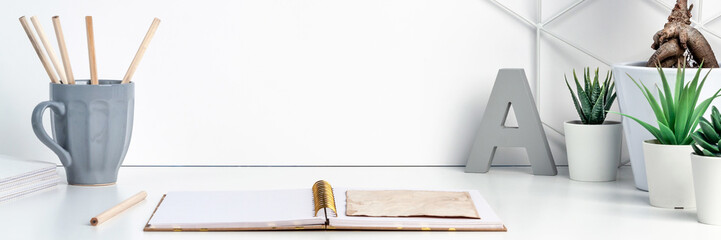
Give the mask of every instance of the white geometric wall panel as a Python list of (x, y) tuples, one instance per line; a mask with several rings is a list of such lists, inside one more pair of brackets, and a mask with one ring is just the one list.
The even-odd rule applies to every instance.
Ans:
[[(464, 165), (498, 68), (525, 68), (535, 96), (557, 164), (566, 165), (562, 123), (577, 118), (562, 76), (589, 65), (607, 71), (610, 63), (646, 60), (652, 54), (650, 37), (663, 26), (674, 0), (570, 0), (363, 0), (291, 0), (121, 1), (40, 0), (5, 3), (0, 12), (0, 153), (58, 162), (55, 156), (35, 138), (30, 127), (30, 114), (35, 104), (48, 98), (48, 80), (16, 18), (22, 15), (38, 15), (47, 31), (52, 32), (50, 16), (61, 15), (75, 75), (78, 80), (89, 76), (83, 16), (94, 15), (98, 68), (102, 79), (118, 79), (122, 77), (153, 17), (160, 17), (163, 21), (134, 78), (136, 89), (135, 127), (126, 165)], [(694, 19), (714, 48), (721, 46), (720, 1), (694, 1)], [(501, 149), (494, 163), (498, 165), (527, 165), (523, 149)]]

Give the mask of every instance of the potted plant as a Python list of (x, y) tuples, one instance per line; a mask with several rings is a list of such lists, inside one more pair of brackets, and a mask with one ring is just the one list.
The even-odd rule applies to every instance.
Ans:
[(719, 93), (721, 89), (717, 90), (712, 96), (698, 103), (703, 87), (708, 77), (708, 72), (700, 82), (701, 67), (699, 67), (691, 82), (685, 83), (685, 67), (677, 69), (675, 86), (672, 90), (663, 71), (659, 66), (658, 71), (662, 83), (660, 87), (656, 86), (658, 101), (651, 90), (643, 83), (638, 83), (632, 76), (628, 76), (641, 91), (655, 116), (658, 127), (652, 125), (635, 117), (625, 114), (619, 113), (637, 122), (656, 138), (643, 142), (643, 151), (645, 159), (650, 204), (657, 207), (681, 209), (695, 207), (695, 200), (690, 157), (692, 140), (691, 136), (698, 124), (699, 120)]
[[(632, 76), (647, 86), (661, 85), (656, 68), (656, 64), (660, 65), (667, 76), (674, 73), (673, 67), (680, 67), (684, 65), (694, 67), (703, 61), (706, 68), (717, 68), (718, 64), (710, 45), (699, 31), (690, 25), (691, 11), (693, 5), (687, 8), (687, 0), (677, 0), (676, 4), (668, 18), (668, 22), (653, 37), (652, 49), (655, 51), (647, 61), (613, 64), (613, 73), (616, 77), (615, 81), (618, 98), (619, 112), (634, 116), (643, 121), (650, 122), (655, 119), (654, 113), (647, 103), (645, 105), (645, 96), (639, 93), (628, 75)], [(623, 120), (623, 129), (626, 140), (636, 187), (642, 190), (648, 190), (646, 172), (642, 147), (642, 141), (654, 137), (640, 125), (634, 122)], [(712, 71), (708, 78), (715, 80), (707, 83), (709, 91), (701, 91), (701, 97), (707, 97), (714, 93), (711, 89), (721, 88), (721, 71)], [(693, 77), (693, 73), (683, 76), (689, 80)]]
[(620, 122), (612, 121), (605, 121), (607, 112), (616, 98), (611, 72), (607, 73), (604, 81), (600, 82), (597, 68), (593, 80), (591, 80), (590, 69), (586, 68), (583, 75), (584, 81), (583, 87), (579, 81), (574, 69), (573, 74), (577, 95), (573, 90), (566, 77), (564, 77), (580, 119), (565, 122), (564, 127), (570, 179), (581, 181), (615, 181), (621, 154), (621, 127)]
[(706, 224), (721, 225), (721, 184), (721, 154), (721, 114), (714, 105), (710, 118), (711, 122), (703, 118), (699, 121), (700, 128), (692, 136), (694, 144), (691, 145), (695, 152), (691, 154), (692, 169), (697, 209), (698, 221)]

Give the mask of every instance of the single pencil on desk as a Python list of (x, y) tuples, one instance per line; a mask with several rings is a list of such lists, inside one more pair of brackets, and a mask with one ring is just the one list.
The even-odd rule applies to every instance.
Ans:
[(60, 83), (67, 84), (66, 75), (64, 70), (59, 61), (49, 40), (48, 40), (44, 31), (36, 16), (32, 16), (30, 19), (41, 41), (44, 46), (47, 53), (60, 79)]
[(147, 197), (147, 194), (144, 190), (138, 193), (123, 201), (117, 205), (103, 212), (90, 220), (91, 226), (96, 226), (119, 214), (133, 206), (143, 200)]
[(93, 25), (92, 16), (85, 16), (86, 25), (87, 39), (89, 59), (90, 69), (90, 76), (91, 74), (90, 83), (92, 85), (97, 85), (98, 83), (97, 71), (95, 51)]
[(128, 70), (121, 83), (125, 84), (130, 82), (133, 75), (149, 44), (157, 29), (161, 19), (155, 18), (152, 23), (142, 42), (140, 47), (137, 52)]
[(35, 36), (30, 28), (25, 16), (21, 16), (19, 20), (31, 43), (39, 58), (42, 64), (50, 79), (54, 83), (60, 83), (57, 78), (48, 61), (49, 61), (43, 52), (36, 39)]
[(64, 36), (60, 22), (59, 16), (54, 16), (52, 19), (57, 40), (64, 67), (66, 75), (66, 79), (69, 84), (75, 84), (75, 82), (71, 66), (67, 49), (65, 42)]

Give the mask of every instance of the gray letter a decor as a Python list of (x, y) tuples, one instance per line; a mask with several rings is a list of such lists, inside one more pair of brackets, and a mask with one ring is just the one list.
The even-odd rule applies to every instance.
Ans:
[[(556, 175), (557, 171), (533, 97), (523, 69), (500, 69), (493, 88), (478, 132), (465, 168), (465, 172), (488, 172), (496, 151), (498, 147), (525, 147), (534, 175)], [(519, 127), (505, 127), (505, 122), (511, 105), (514, 110)]]

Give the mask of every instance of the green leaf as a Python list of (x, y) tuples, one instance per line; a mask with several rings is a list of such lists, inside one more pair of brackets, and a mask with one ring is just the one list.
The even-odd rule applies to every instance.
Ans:
[(709, 156), (717, 156), (717, 155), (705, 149), (702, 149), (702, 150), (704, 154), (704, 155)]
[(700, 118), (706, 111), (714, 99), (720, 96), (719, 93), (721, 90), (720, 88), (717, 92), (715, 92), (713, 96), (708, 98), (699, 104), (693, 112), (691, 116), (690, 115), (691, 122), (690, 126), (685, 133), (686, 135), (690, 134), (690, 131), (694, 130), (696, 127)]
[(691, 82), (688, 83), (688, 87), (687, 92), (688, 90), (690, 97), (691, 95), (691, 101), (690, 105), (695, 107), (698, 102), (698, 98), (700, 97), (700, 93), (703, 86), (706, 80), (705, 76), (699, 85), (699, 82), (698, 82), (701, 70), (701, 68), (699, 68)]
[(577, 94), (578, 94), (581, 105), (584, 115), (589, 116), (592, 108), (591, 103), (587, 94), (581, 86), (576, 76), (575, 71), (573, 71), (574, 75), (574, 79), (576, 84), (577, 90)]
[(704, 156), (705, 155), (702, 150), (697, 147), (696, 144), (691, 144), (692, 147), (695, 153), (698, 155)]
[[(688, 91), (689, 99), (690, 103), (689, 103), (691, 111), (690, 115), (688, 116), (689, 120), (688, 128), (681, 134), (691, 135), (698, 125), (700, 120), (710, 105), (714, 98), (719, 97), (720, 88), (714, 95), (703, 101), (699, 105), (695, 105), (698, 101), (703, 87), (705, 83), (710, 72), (710, 69), (699, 84), (698, 82), (701, 70), (702, 63), (695, 75), (693, 80), (689, 84), (689, 88), (684, 91)], [(704, 119), (706, 126), (707, 130), (714, 125)], [(713, 131), (712, 135), (718, 135), (715, 130), (711, 128), (710, 130)]]
[(658, 140), (663, 144), (676, 145), (678, 145), (678, 141), (676, 139), (673, 131), (667, 126), (663, 124), (659, 123), (659, 128), (661, 137), (663, 138)]
[(612, 105), (614, 100), (615, 99), (611, 99), (611, 96), (615, 96), (615, 82), (611, 82), (610, 84), (611, 84), (608, 90), (607, 89), (607, 94), (606, 105)]
[[(584, 69), (584, 78), (585, 92), (590, 93), (591, 91), (592, 84), (590, 78), (590, 67), (589, 69), (588, 67)], [(593, 102), (592, 101), (589, 97), (589, 102)]]
[(694, 111), (691, 118), (695, 120), (696, 124), (698, 121), (707, 110), (710, 105), (715, 98), (720, 97), (719, 93), (721, 92), (721, 89), (719, 89), (710, 97), (701, 102), (694, 110)]
[[(709, 69), (698, 86), (697, 91), (698, 92), (700, 92), (704, 85), (711, 71), (711, 69)], [(701, 70), (701, 67), (700, 65), (698, 72), (697, 70), (696, 78), (700, 75), (698, 74)]]
[(712, 109), (711, 120), (712, 118), (712, 123), (715, 129), (717, 129), (721, 130), (721, 113), (719, 113), (719, 110), (718, 110), (715, 105)]
[[(662, 84), (664, 90), (664, 94), (667, 96), (669, 100), (672, 100), (668, 103), (673, 103), (674, 97), (674, 95), (671, 95), (671, 89), (668, 83), (668, 81), (663, 71), (660, 67), (656, 69), (658, 71), (661, 78)], [(681, 88), (678, 88), (678, 90), (675, 95), (675, 99), (679, 99), (680, 93)], [(676, 82), (677, 85), (680, 82)]]
[[(675, 88), (674, 89), (675, 94), (672, 100), (673, 101), (674, 109), (678, 110), (679, 109), (679, 105), (678, 105), (681, 98), (681, 93), (683, 89), (683, 81), (678, 81), (678, 79), (677, 79)], [(660, 67), (656, 67), (660, 75), (662, 81), (664, 85), (664, 88), (668, 88), (668, 82), (664, 72), (663, 71)], [(675, 124), (671, 126), (672, 127), (676, 126), (675, 125)], [(677, 73), (681, 71), (677, 70)], [(677, 76), (678, 78), (678, 73)]]
[[(701, 84), (698, 84), (699, 76), (700, 78), (701, 68), (699, 68), (696, 72), (695, 76), (689, 84), (690, 84), (689, 86), (695, 91), (699, 90), (702, 88), (703, 84), (705, 81), (702, 81)], [(705, 78), (703, 79), (705, 80)]]
[(608, 76), (608, 71), (607, 74), (602, 84), (602, 88), (604, 88), (605, 89), (607, 94), (605, 96), (601, 96), (604, 97), (604, 103), (607, 99), (608, 101), (608, 95), (611, 95), (609, 94), (608, 94), (610, 90), (609, 88), (610, 84), (610, 80)]
[(699, 127), (700, 125), (701, 130), (706, 138), (711, 142), (718, 143), (721, 138), (716, 132), (712, 125), (709, 121), (704, 118), (701, 118), (699, 122)]
[(659, 106), (657, 101), (650, 90), (642, 83), (641, 82), (641, 86), (643, 86), (642, 92), (645, 91), (644, 96), (645, 96), (655, 115), (658, 122), (663, 124), (668, 125), (668, 121), (665, 117), (664, 113), (660, 106)]
[(712, 144), (706, 141), (705, 136), (700, 132), (695, 132), (695, 133), (691, 135), (693, 141), (701, 147), (712, 152), (719, 152), (719, 147), (714, 144)]
[[(656, 86), (658, 92), (659, 98), (664, 115), (664, 118), (668, 120), (670, 120), (670, 118), (669, 113), (672, 108), (672, 105), (669, 105), (667, 101), (666, 102), (667, 98), (662, 92), (661, 89)], [(671, 121), (667, 121), (669, 125), (671, 125)]]
[(588, 122), (587, 118), (584, 114), (580, 106), (576, 96), (573, 91), (569, 84), (565, 75), (564, 74), (564, 78), (565, 80), (570, 93), (571, 93), (572, 98), (576, 109), (579, 116), (583, 124), (588, 124)]
[(595, 71), (593, 83), (593, 87), (595, 88), (596, 87), (600, 87), (599, 82), (598, 71), (599, 73), (599, 68), (596, 68)]
[[(674, 99), (669, 86), (668, 82), (662, 69), (658, 67), (658, 70), (661, 76), (662, 84), (664, 92), (664, 98), (665, 104), (669, 107), (668, 110), (665, 115), (668, 120), (668, 126), (673, 129), (675, 129), (675, 125), (676, 111), (678, 106), (674, 103)], [(677, 101), (679, 97), (676, 97)]]
[(595, 106), (595, 102), (599, 99), (603, 99), (599, 97), (601, 94), (602, 89), (599, 87), (595, 85), (592, 88), (592, 90), (590, 100), (591, 103), (594, 103), (594, 107)]
[(606, 103), (608, 104), (606, 105), (604, 110), (607, 111), (611, 108), (612, 104), (616, 97), (616, 93), (613, 93), (611, 97), (610, 96), (610, 100)]
[[(676, 86), (675, 90), (676, 92), (676, 96), (675, 101), (680, 101), (682, 93), (683, 93), (683, 85), (685, 74), (685, 70), (684, 70), (683, 74), (680, 65), (678, 68), (677, 66), (676, 82)], [(684, 64), (684, 69), (685, 69), (685, 65)]]
[(682, 143), (690, 141), (689, 134), (691, 130), (695, 127), (691, 122), (694, 120), (693, 115), (694, 105), (692, 105), (692, 97), (689, 92), (687, 87), (686, 90), (682, 90), (681, 94), (681, 98), (678, 102), (678, 112), (676, 116), (676, 125), (674, 131), (676, 134), (677, 141)]
[(591, 88), (592, 90), (592, 94), (591, 99), (590, 99), (592, 103), (596, 101), (599, 96), (600, 96), (601, 88), (598, 77), (598, 68), (595, 70), (595, 74), (593, 79)]
[[(604, 113), (603, 98), (597, 98), (597, 99), (591, 112), (591, 119), (590, 123), (593, 124), (602, 124), (604, 120)], [(606, 94), (605, 93), (605, 89), (602, 89), (600, 95)]]
[(605, 120), (607, 113), (607, 112), (611, 107), (615, 99), (616, 95), (614, 91), (614, 82), (612, 82), (612, 72), (608, 71), (604, 82), (603, 89), (605, 89), (605, 94), (602, 95), (603, 101), (603, 116), (604, 120)]

